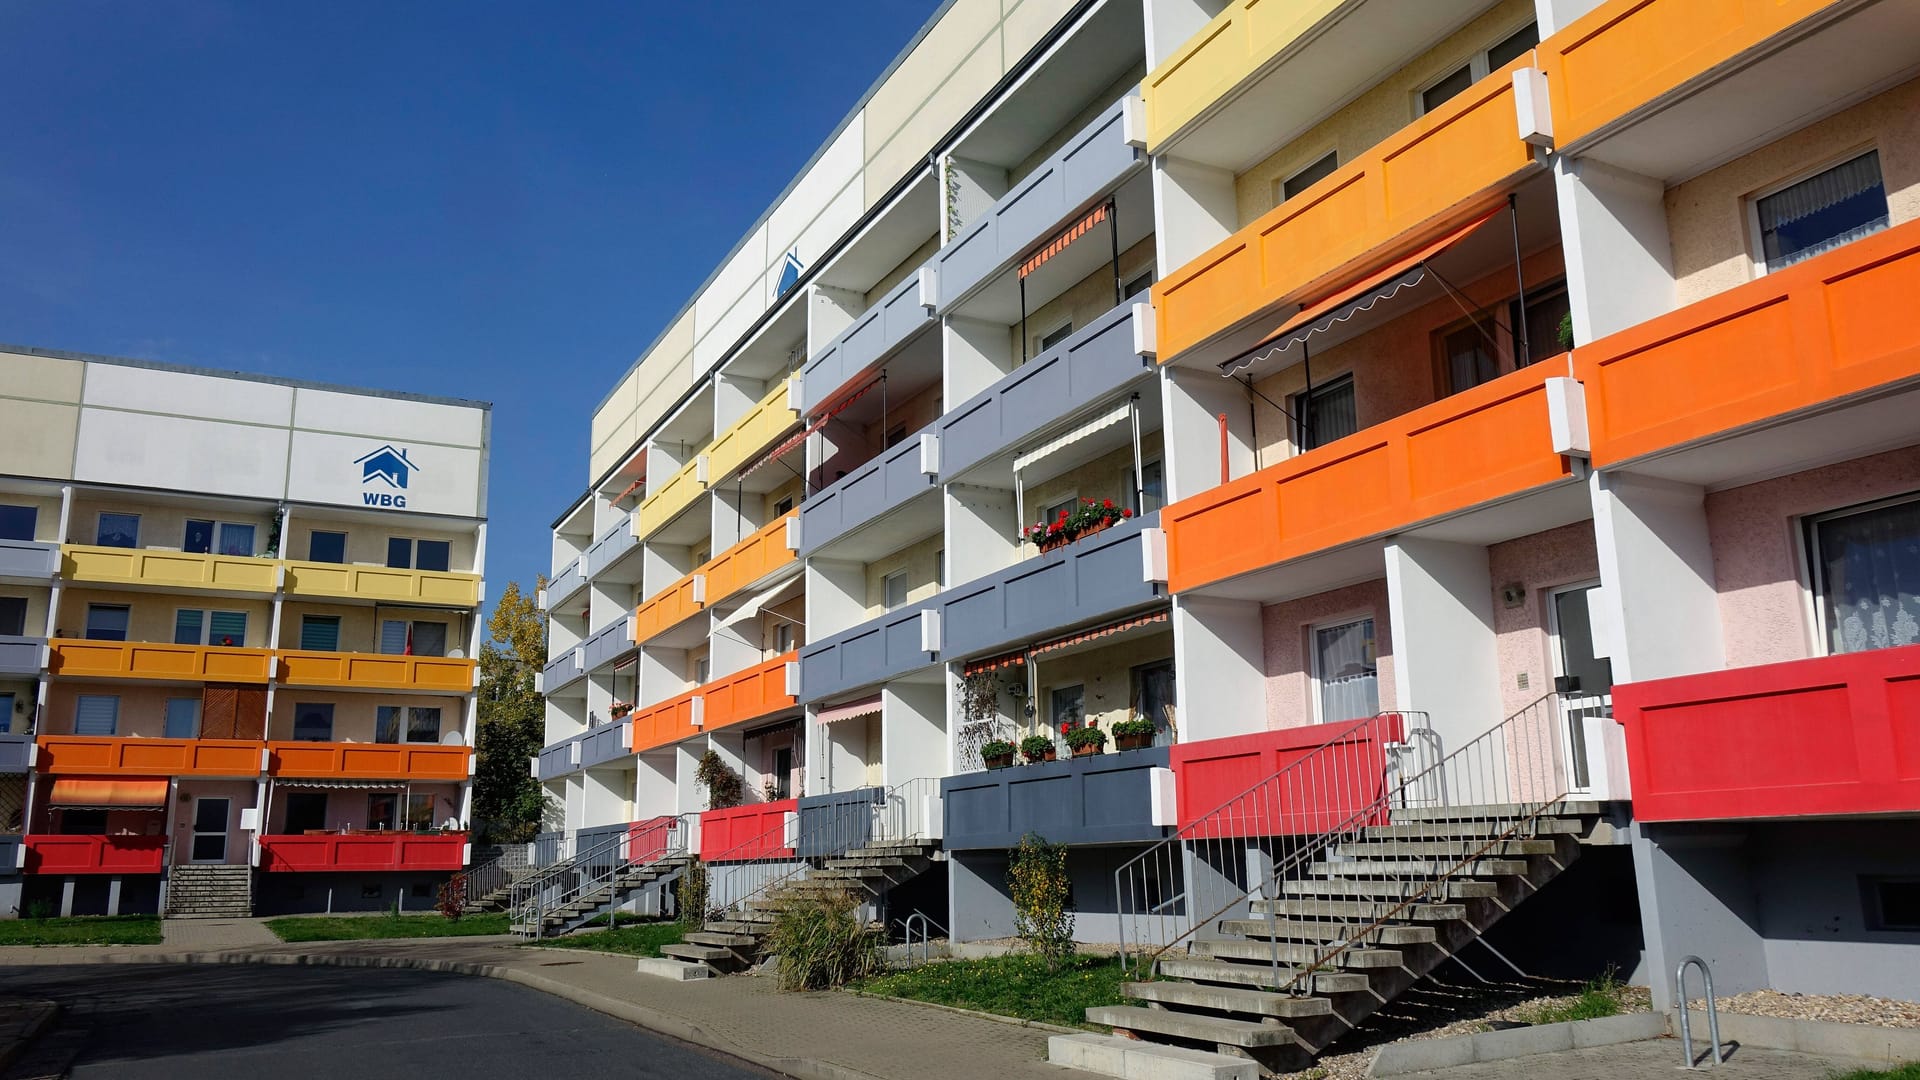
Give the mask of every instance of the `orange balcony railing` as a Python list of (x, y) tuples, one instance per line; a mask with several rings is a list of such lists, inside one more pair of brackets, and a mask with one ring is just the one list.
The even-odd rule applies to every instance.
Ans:
[(1517, 371), (1168, 506), (1161, 514), (1168, 541), (1170, 586), (1176, 591), (1195, 588), (1362, 539), (1400, 531), (1412, 525), (1571, 478), (1570, 464), (1553, 449), (1546, 381), (1565, 368), (1545, 362)]
[(467, 833), (423, 834), (400, 832), (360, 834), (261, 835), (261, 868), (269, 872), (379, 871), (436, 871), (459, 870), (465, 866)]
[(698, 690), (705, 698), (705, 727), (712, 730), (757, 719), (796, 706), (798, 699), (787, 691), (787, 665), (797, 660), (797, 651), (786, 653), (742, 671), (707, 683)]
[(469, 779), (472, 750), (466, 747), (431, 744), (406, 744), (274, 741), (266, 744), (269, 754), (269, 772), (275, 777), (389, 779), (459, 782)]
[(1920, 325), (1904, 314), (1920, 287), (1920, 222), (1911, 222), (1867, 237), (1574, 350), (1575, 375), (1585, 384), (1594, 465), (1615, 465), (1778, 417), (1813, 409), (1846, 396), (1920, 377)]
[(147, 738), (67, 735), (39, 735), (37, 769), (43, 773), (62, 774), (164, 776), (198, 775), (202, 776), (256, 777), (262, 773), (262, 742), (248, 740)]
[(695, 704), (700, 695), (697, 688), (643, 709), (636, 709), (631, 715), (631, 735), (633, 749), (637, 752), (671, 745), (698, 733), (703, 729), (695, 724), (696, 709), (703, 707)]
[(232, 682), (266, 682), (272, 671), (271, 653), (263, 649), (70, 639), (50, 640), (50, 673), (70, 677), (93, 677)]
[[(634, 619), (635, 641), (643, 644), (702, 610), (704, 606), (720, 602), (797, 558), (797, 553), (786, 545), (787, 523), (799, 513), (794, 510), (754, 532), (639, 606)], [(697, 578), (704, 579), (705, 603), (695, 601)]]
[(32, 874), (134, 874), (161, 873), (164, 864), (165, 836), (125, 836), (36, 834), (22, 837), (26, 850), (25, 872)]
[(280, 681), (291, 686), (343, 689), (386, 689), (462, 693), (473, 690), (477, 664), (473, 660), (442, 657), (282, 650), (278, 655)]

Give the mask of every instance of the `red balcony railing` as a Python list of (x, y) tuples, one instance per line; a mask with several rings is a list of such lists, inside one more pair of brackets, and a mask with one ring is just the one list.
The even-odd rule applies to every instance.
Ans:
[(264, 835), (259, 838), (262, 869), (271, 872), (373, 871), (450, 871), (464, 868), (467, 833), (422, 834), (394, 832), (368, 834)]
[(164, 864), (165, 838), (159, 836), (54, 835), (26, 835), (23, 840), (27, 850), (25, 872), (32, 874), (160, 874)]
[[(1403, 740), (1405, 723), (1399, 714), (1384, 714), (1371, 720), (1312, 725), (1175, 745), (1170, 749), (1179, 825), (1185, 828), (1212, 814), (1223, 835), (1290, 834), (1318, 831), (1344, 821), (1368, 806), (1382, 806), (1386, 787), (1386, 744)], [(1267, 792), (1259, 787), (1264, 780), (1292, 790)], [(1290, 771), (1290, 767), (1311, 757), (1312, 767)], [(1229, 803), (1253, 791), (1244, 808)], [(1290, 807), (1285, 814), (1255, 812)]]
[(791, 856), (793, 852), (783, 827), (787, 814), (797, 814), (797, 800), (790, 799), (704, 812), (701, 816), (700, 852), (704, 860), (745, 861), (778, 855)]

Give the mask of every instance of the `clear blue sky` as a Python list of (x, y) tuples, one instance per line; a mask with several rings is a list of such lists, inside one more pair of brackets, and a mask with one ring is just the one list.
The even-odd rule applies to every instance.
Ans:
[(592, 409), (938, 5), (936, 0), (830, 0), (824, 3), (441, 3), (20, 0), (0, 12), (0, 341), (493, 401), (489, 593), (549, 569), (549, 522), (587, 485), (587, 426)]

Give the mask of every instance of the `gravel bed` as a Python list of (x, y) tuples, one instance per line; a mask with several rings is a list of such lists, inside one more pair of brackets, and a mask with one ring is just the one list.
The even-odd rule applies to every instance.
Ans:
[(1858, 995), (1814, 995), (1785, 993), (1773, 990), (1759, 990), (1717, 999), (1716, 1006), (1722, 1012), (1777, 1018), (1860, 1024), (1899, 1028), (1920, 1028), (1920, 1003), (1909, 1002)]

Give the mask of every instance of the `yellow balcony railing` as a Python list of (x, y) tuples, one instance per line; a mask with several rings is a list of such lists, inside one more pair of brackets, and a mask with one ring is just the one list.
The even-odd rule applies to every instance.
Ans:
[(717, 436), (708, 450), (710, 480), (717, 484), (748, 464), (796, 425), (798, 417), (789, 404), (789, 381), (777, 380), (773, 388), (742, 417)]
[(68, 544), (62, 546), (62, 574), (70, 583), (104, 587), (143, 587), (271, 594), (276, 589), (279, 561), (252, 557)]
[(481, 578), (472, 574), (357, 565), (287, 561), (286, 589), (290, 596), (366, 601), (432, 604), (453, 607), (472, 607), (478, 603)]
[(1141, 87), (1146, 108), (1148, 150), (1156, 153), (1170, 138), (1349, 3), (1345, 0), (1232, 0), (1225, 9), (1148, 74)]
[(643, 541), (676, 518), (692, 504), (705, 489), (698, 479), (698, 472), (700, 456), (696, 455), (662, 483), (652, 489), (636, 510), (637, 524), (635, 535)]

